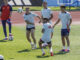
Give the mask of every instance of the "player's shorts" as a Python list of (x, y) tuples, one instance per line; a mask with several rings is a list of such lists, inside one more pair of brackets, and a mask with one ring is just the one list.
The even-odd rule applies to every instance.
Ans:
[(61, 36), (69, 36), (70, 30), (65, 29), (61, 29)]
[(46, 42), (41, 39), (40, 38), (40, 42), (43, 43), (51, 44), (51, 41), (47, 42)]
[(31, 27), (33, 28), (26, 28), (27, 31), (32, 31), (30, 30), (35, 29), (35, 27)]

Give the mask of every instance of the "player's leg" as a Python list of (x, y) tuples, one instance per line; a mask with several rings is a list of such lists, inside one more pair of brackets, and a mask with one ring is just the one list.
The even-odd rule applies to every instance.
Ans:
[(53, 32), (51, 32), (51, 39), (53, 36)]
[(29, 43), (31, 43), (30, 34), (32, 32), (28, 31), (27, 30), (26, 35), (27, 39)]
[(67, 52), (71, 51), (70, 50), (70, 43), (69, 36), (66, 36), (67, 45), (68, 47), (67, 48)]
[(70, 30), (69, 32), (66, 28), (66, 35), (67, 47), (67, 52), (71, 51), (70, 50), (70, 45), (69, 34)]
[(40, 39), (39, 43), (39, 47), (40, 47), (42, 52), (42, 56), (46, 55), (45, 54), (42, 44), (43, 43), (45, 43)]
[(12, 26), (10, 19), (8, 19), (7, 22), (9, 26), (9, 40), (13, 40), (13, 37), (11, 32)]
[(65, 37), (63, 36), (61, 37), (62, 41), (63, 49), (60, 51), (65, 51)]
[(6, 28), (6, 20), (3, 20), (2, 23), (4, 33), (5, 37), (6, 38), (2, 40), (8, 40)]
[[(51, 35), (51, 39), (53, 37), (53, 33), (54, 31), (52, 27)], [(50, 21), (51, 26), (52, 25), (52, 21)]]
[(27, 30), (26, 35), (28, 41), (31, 45), (31, 46), (33, 50), (33, 44), (30, 38), (30, 36), (31, 32)]
[(51, 42), (48, 42), (48, 44), (50, 51), (51, 56), (53, 56), (52, 44)]
[(65, 50), (65, 32), (63, 28), (61, 31), (61, 37), (63, 48), (64, 49), (60, 50), (60, 52), (64, 52)]
[(34, 48), (37, 48), (36, 42), (35, 33), (35, 29), (31, 29), (31, 36), (33, 40), (34, 44)]
[(10, 25), (12, 25), (10, 19), (9, 20), (8, 18), (7, 23), (9, 26), (9, 32), (11, 35), (11, 30), (12, 26)]

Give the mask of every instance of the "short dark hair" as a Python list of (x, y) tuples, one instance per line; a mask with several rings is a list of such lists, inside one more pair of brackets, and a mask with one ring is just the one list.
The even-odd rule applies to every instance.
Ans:
[(65, 5), (61, 5), (60, 7), (65, 9), (67, 7)]
[(42, 2), (47, 4), (47, 2), (46, 1)]
[(43, 23), (49, 22), (49, 19), (47, 18), (43, 18)]
[(50, 20), (47, 18), (43, 18), (43, 20)]
[(29, 7), (26, 7), (26, 9), (29, 9)]

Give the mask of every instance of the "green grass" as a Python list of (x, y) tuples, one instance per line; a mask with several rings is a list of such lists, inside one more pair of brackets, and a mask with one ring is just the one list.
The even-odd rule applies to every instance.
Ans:
[[(58, 52), (62, 47), (60, 35), (60, 30), (61, 26), (59, 26), (55, 27), (54, 36), (52, 39), (53, 46), (53, 50), (55, 54), (53, 57), (49, 56), (49, 52), (47, 51), (50, 51), (45, 49), (46, 53), (46, 56), (45, 57), (41, 57), (42, 52), (41, 51), (39, 48), (35, 50), (31, 50), (30, 45), (26, 39), (26, 35), (25, 37), (26, 31), (24, 26), (13, 26), (13, 30), (14, 40), (12, 41), (6, 41), (0, 40), (0, 54), (4, 56), (5, 58), (5, 60), (79, 60), (80, 58), (80, 25), (73, 25), (71, 31), (70, 35), (71, 47), (71, 52), (70, 53), (62, 54), (57, 54)], [(36, 29), (36, 35), (37, 43), (41, 37), (42, 33), (41, 35), (41, 26), (37, 26)], [(1, 25), (0, 27), (0, 39), (3, 39), (4, 37)]]
[[(38, 11), (42, 10), (43, 7), (38, 6), (37, 8), (37, 6), (33, 7), (31, 5), (30, 10), (33, 11)], [(60, 7), (48, 7), (52, 9), (51, 10), (55, 11), (59, 11), (60, 9)], [(71, 7), (71, 10), (75, 10), (80, 9), (80, 7)], [(21, 7), (13, 7), (13, 10), (19, 10), (17, 9)], [(66, 10), (69, 10), (69, 7), (67, 7)], [(25, 10), (25, 6), (24, 9), (22, 10)]]

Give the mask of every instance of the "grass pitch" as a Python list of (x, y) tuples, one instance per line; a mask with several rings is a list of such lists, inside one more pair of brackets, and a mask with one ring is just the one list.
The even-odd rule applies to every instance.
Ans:
[[(70, 53), (62, 54), (58, 54), (58, 52), (62, 47), (61, 41), (60, 30), (61, 26), (56, 26), (54, 30), (54, 37), (52, 39), (53, 47), (54, 55), (55, 56), (51, 57), (48, 51), (50, 50), (46, 49), (48, 50), (45, 49), (46, 53), (46, 56), (42, 57), (41, 54), (42, 54), (41, 49), (40, 50), (38, 45), (38, 48), (35, 50), (31, 50), (31, 49), (30, 45), (26, 39), (25, 33), (26, 34), (25, 26), (13, 26), (12, 32), (13, 30), (14, 40), (12, 41), (5, 41), (1, 40), (1, 39), (5, 38), (4, 37), (2, 29), (2, 26), (0, 26), (0, 50), (0, 54), (4, 56), (5, 58), (5, 60), (79, 60), (80, 58), (80, 25), (73, 25), (71, 28), (70, 39), (71, 45), (71, 49)], [(42, 35), (41, 32), (41, 26), (36, 26), (36, 36), (37, 42), (38, 42)]]

